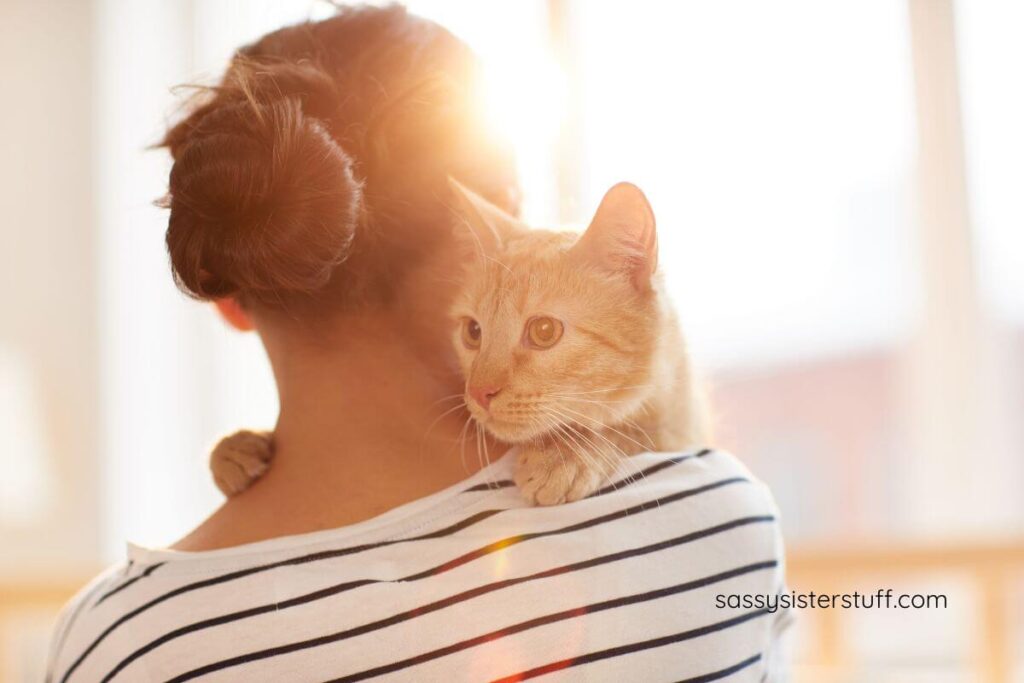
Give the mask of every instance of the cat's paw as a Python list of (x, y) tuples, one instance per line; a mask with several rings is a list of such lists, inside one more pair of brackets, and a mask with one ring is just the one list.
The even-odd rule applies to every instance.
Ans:
[(553, 451), (531, 448), (523, 448), (518, 457), (514, 475), (514, 480), (523, 496), (533, 504), (547, 506), (576, 501), (596, 491), (604, 480), (606, 474), (599, 469), (582, 461), (576, 457)]
[(245, 490), (266, 471), (273, 454), (272, 432), (242, 430), (224, 438), (214, 447), (210, 457), (210, 468), (216, 485), (221, 492), (230, 497)]

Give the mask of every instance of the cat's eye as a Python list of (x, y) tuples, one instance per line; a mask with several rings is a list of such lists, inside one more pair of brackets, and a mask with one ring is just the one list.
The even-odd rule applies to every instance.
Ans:
[(537, 348), (549, 348), (559, 341), (563, 332), (563, 324), (558, 320), (554, 318), (546, 316), (533, 317), (527, 324), (526, 329), (526, 340), (533, 346)]
[(478, 322), (471, 318), (464, 318), (462, 324), (462, 339), (465, 346), (471, 349), (479, 349), (482, 336), (482, 330)]

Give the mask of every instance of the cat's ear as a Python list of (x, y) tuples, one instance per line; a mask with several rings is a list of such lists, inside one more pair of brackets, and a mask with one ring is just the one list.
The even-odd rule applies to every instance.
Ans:
[(524, 229), (515, 218), (449, 176), (448, 182), (454, 202), (453, 207), (456, 219), (454, 227), (457, 239), (470, 241), (475, 248), (485, 254), (492, 254), (500, 249), (505, 239)]
[(623, 182), (615, 185), (605, 194), (589, 227), (572, 248), (575, 254), (608, 271), (621, 274), (629, 279), (638, 290), (649, 290), (657, 265), (657, 238), (654, 213), (644, 193), (635, 185)]

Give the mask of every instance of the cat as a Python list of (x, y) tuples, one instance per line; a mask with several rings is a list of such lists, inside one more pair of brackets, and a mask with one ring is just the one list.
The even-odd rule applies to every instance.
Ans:
[[(455, 181), (451, 183), (466, 252), (462, 284), (452, 309), (453, 343), (465, 381), (465, 404), (472, 418), (495, 439), (518, 447), (513, 481), (531, 504), (552, 505), (578, 500), (600, 489), (623, 458), (646, 450), (675, 451), (704, 444), (709, 437), (704, 396), (694, 378), (677, 318), (665, 293), (657, 262), (658, 248), (654, 214), (642, 190), (629, 183), (616, 184), (606, 194), (584, 233), (531, 229)], [(221, 441), (210, 456), (216, 484), (229, 496), (241, 491), (265, 470), (271, 458), (272, 434), (242, 431)]]

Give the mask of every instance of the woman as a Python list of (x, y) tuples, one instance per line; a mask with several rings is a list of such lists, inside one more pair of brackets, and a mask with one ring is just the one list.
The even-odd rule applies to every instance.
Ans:
[(230, 500), (170, 550), (130, 548), (129, 559), (97, 578), (67, 608), (55, 633), (48, 674), (51, 681), (138, 680), (517, 680), (539, 676), (595, 680), (711, 680), (732, 675), (757, 680), (775, 674), (777, 613), (717, 608), (721, 594), (773, 594), (781, 589), (781, 550), (770, 496), (725, 453), (645, 454), (630, 459), (618, 484), (578, 503), (548, 508), (528, 507), (508, 480), (512, 462), (492, 444), (465, 443), (462, 418), (442, 414), (462, 388), (451, 354), (447, 308), (460, 250), (452, 248), (447, 177), (457, 177), (504, 210), (516, 212), (518, 193), (510, 157), (482, 134), (472, 113), (474, 62), (466, 47), (438, 26), (393, 8), (342, 9), (330, 20), (285, 28), (239, 51), (221, 84), (166, 136), (174, 162), (169, 181), (167, 242), (175, 277), (185, 293), (214, 302), (231, 325), (259, 332), (273, 367), (280, 397), (273, 466), (252, 488)]

